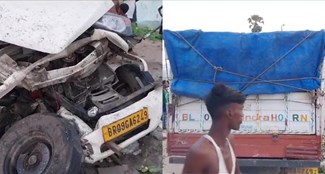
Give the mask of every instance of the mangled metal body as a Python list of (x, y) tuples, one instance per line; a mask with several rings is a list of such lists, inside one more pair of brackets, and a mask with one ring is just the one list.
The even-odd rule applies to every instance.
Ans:
[[(0, 102), (2, 110), (0, 116), (1, 137), (14, 122), (36, 113), (55, 113), (68, 121), (78, 129), (84, 151), (85, 161), (91, 163), (101, 160), (111, 155), (119, 149), (123, 148), (154, 130), (160, 122), (161, 110), (161, 89), (150, 75), (147, 64), (142, 58), (128, 53), (129, 48), (128, 43), (115, 32), (99, 29), (90, 25), (95, 23), (94, 19), (98, 19), (98, 9), (95, 15), (89, 17), (85, 24), (78, 24), (81, 28), (77, 29), (71, 36), (63, 41), (48, 33), (50, 38), (46, 38), (38, 45), (33, 38), (30, 43), (23, 42), (15, 35), (17, 42), (12, 38), (6, 40), (7, 36), (1, 35), (0, 52)], [(125, 119), (140, 111), (146, 111), (148, 121), (131, 129), (121, 133), (115, 138), (109, 141), (105, 141), (104, 128), (121, 120)], [(16, 3), (3, 3), (0, 10), (9, 9)], [(18, 5), (17, 9), (33, 9), (33, 3), (25, 7)], [(100, 8), (99, 13), (104, 14), (104, 8), (96, 3), (95, 8)], [(52, 48), (47, 45), (42, 46), (46, 41), (46, 44), (57, 41)], [(72, 2), (66, 2), (71, 5), (77, 5)], [(21, 39), (26, 41), (26, 35)], [(41, 31), (40, 35), (44, 36), (44, 32)], [(84, 2), (81, 6), (87, 6)], [(95, 10), (89, 7), (89, 11)], [(26, 19), (31, 19), (27, 15)], [(59, 31), (64, 33), (69, 31)], [(10, 115), (5, 113), (15, 113)], [(106, 7), (113, 4), (109, 3)]]

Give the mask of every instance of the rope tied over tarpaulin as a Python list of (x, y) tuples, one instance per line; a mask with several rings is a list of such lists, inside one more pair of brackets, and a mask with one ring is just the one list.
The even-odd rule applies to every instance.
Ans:
[(251, 81), (242, 88), (241, 91), (243, 91), (249, 87), (252, 83), (253, 82), (255, 81), (269, 70), (275, 65), (283, 59), (290, 53), (293, 51), (304, 42), (309, 38), (317, 32), (312, 32), (310, 33), (304, 38), (300, 41), (292, 48), (286, 52), (283, 56), (281, 56), (274, 62), (261, 73), (257, 76)]
[(310, 33), (301, 40), (290, 49), (277, 59), (269, 66), (266, 68), (259, 74), (255, 77), (250, 76), (235, 72), (226, 70), (223, 67), (214, 65), (212, 62), (197, 49), (183, 36), (178, 32), (172, 32), (174, 35), (183, 41), (201, 58), (207, 63), (209, 64), (214, 71), (214, 74), (212, 82), (203, 80), (199, 80), (187, 79), (182, 78), (182, 80), (198, 82), (211, 83), (215, 83), (216, 77), (218, 73), (218, 72), (222, 72), (244, 78), (251, 79), (251, 81), (247, 82), (224, 82), (227, 83), (235, 83), (239, 84), (241, 83), (245, 85), (241, 88), (241, 92), (248, 88), (251, 84), (262, 83), (268, 83), (293, 89), (303, 91), (309, 92), (310, 90), (286, 84), (280, 83), (281, 82), (286, 82), (298, 80), (306, 80), (310, 79), (315, 80), (320, 80), (320, 78), (314, 77), (305, 77), (295, 78), (276, 80), (266, 80), (259, 78), (263, 75), (282, 60), (286, 57), (297, 48), (304, 42), (309, 38), (315, 34), (317, 32), (312, 32)]

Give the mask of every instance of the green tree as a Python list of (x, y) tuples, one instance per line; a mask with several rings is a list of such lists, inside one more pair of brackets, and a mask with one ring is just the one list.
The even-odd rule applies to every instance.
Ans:
[(252, 15), (250, 16), (252, 17), (248, 18), (249, 28), (250, 28), (252, 32), (261, 32), (262, 30), (262, 26), (260, 25), (264, 24), (264, 21), (262, 17), (258, 15)]

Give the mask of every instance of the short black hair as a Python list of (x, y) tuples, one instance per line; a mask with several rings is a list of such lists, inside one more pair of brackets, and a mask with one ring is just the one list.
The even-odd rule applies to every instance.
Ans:
[(242, 104), (246, 101), (246, 96), (240, 92), (231, 88), (230, 88), (225, 85), (221, 83), (219, 83), (214, 86), (210, 92), (206, 97), (204, 101), (208, 111), (211, 116), (212, 120), (218, 120), (220, 117), (220, 113), (224, 107), (232, 103), (235, 103)]
[(169, 85), (169, 81), (168, 80), (164, 80), (163, 79), (162, 84), (165, 84), (167, 82)]
[(123, 13), (126, 14), (129, 9), (129, 8), (128, 4), (124, 3), (122, 3), (121, 5), (120, 3), (120, 8)]

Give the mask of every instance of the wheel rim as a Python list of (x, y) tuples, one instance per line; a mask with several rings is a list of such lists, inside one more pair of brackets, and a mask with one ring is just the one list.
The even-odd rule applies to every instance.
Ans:
[(14, 150), (15, 152), (13, 157), (9, 159), (10, 169), (11, 173), (24, 174), (41, 174), (45, 173), (46, 170), (51, 159), (51, 147), (46, 143), (33, 139), (35, 140), (24, 142), (26, 143), (19, 144), (19, 146)]

